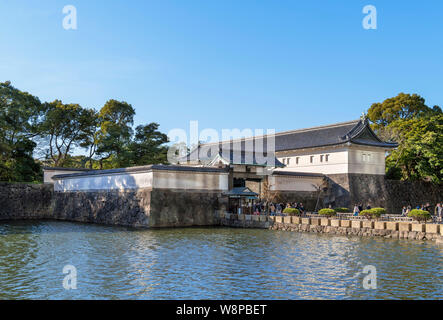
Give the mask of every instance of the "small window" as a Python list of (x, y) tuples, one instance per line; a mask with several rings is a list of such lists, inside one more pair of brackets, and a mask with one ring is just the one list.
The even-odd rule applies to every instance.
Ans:
[(290, 158), (287, 158), (287, 165), (291, 164), (290, 163)]
[(362, 156), (362, 160), (363, 162), (367, 162), (367, 154), (363, 153)]
[(314, 156), (310, 156), (310, 163), (313, 163), (314, 159)]
[(325, 155), (320, 155), (320, 162), (323, 162), (324, 156)]
[(285, 157), (284, 159), (283, 157), (282, 162), (283, 164), (287, 164), (285, 163), (286, 161)]
[(371, 154), (367, 154), (367, 162), (371, 162)]
[(325, 162), (328, 162), (329, 160), (329, 154), (325, 155)]
[(296, 163), (298, 166), (299, 162), (299, 157), (296, 157)]

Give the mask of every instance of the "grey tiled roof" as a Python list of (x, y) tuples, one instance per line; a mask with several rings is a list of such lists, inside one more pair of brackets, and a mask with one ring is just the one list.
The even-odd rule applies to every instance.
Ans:
[[(268, 136), (256, 137), (238, 140), (221, 142), (210, 144), (204, 144), (192, 151), (188, 156), (180, 160), (183, 161), (197, 159), (204, 161), (214, 156), (207, 152), (210, 146), (215, 147), (215, 153), (225, 150), (241, 150), (241, 152), (250, 152), (254, 153), (258, 150), (264, 150), (263, 152), (270, 155), (276, 152), (301, 149), (345, 144), (350, 143), (387, 148), (394, 148), (398, 146), (396, 143), (388, 142), (384, 142), (375, 135), (370, 126), (367, 120), (356, 120), (353, 121), (324, 126), (278, 133), (274, 134), (274, 145), (275, 149), (268, 152), (267, 148)], [(232, 164), (232, 156), (230, 160)]]

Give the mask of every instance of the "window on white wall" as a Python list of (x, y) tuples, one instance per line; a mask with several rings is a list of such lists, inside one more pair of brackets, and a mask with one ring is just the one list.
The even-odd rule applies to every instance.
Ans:
[(290, 163), (290, 158), (287, 158), (287, 165), (291, 164)]
[(363, 153), (362, 156), (362, 161), (365, 162), (371, 162), (371, 154), (369, 153)]
[(299, 157), (296, 157), (296, 163), (298, 166), (299, 162)]
[(284, 159), (283, 157), (282, 162), (283, 164), (287, 164), (285, 163), (286, 161), (285, 157)]
[(328, 162), (329, 160), (329, 154), (325, 155), (325, 162)]
[(310, 156), (310, 163), (313, 163), (314, 159), (314, 156)]
[(320, 155), (320, 162), (323, 162), (324, 156), (325, 155)]

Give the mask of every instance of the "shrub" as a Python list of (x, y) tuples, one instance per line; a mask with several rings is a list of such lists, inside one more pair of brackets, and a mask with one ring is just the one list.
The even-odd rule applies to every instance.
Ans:
[(371, 210), (370, 208), (371, 214), (372, 216), (377, 218), (387, 213), (386, 210), (387, 209), (381, 208), (372, 208)]
[(336, 211), (334, 212), (341, 213), (350, 213), (353, 211), (347, 208), (341, 207), (333, 209)]
[(299, 215), (300, 213), (300, 211), (298, 209), (294, 208), (285, 208), (283, 211), (283, 213), (288, 214), (290, 216)]
[(319, 215), (325, 216), (327, 217), (331, 217), (336, 215), (336, 211), (333, 209), (325, 208), (320, 210), (319, 211)]
[(368, 210), (362, 210), (359, 214), (360, 216), (364, 216), (369, 219), (373, 218), (372, 217), (372, 214), (370, 209)]
[(361, 211), (359, 215), (362, 216), (364, 216), (369, 219), (378, 218), (383, 214), (386, 214), (386, 210), (383, 208), (374, 208), (370, 209)]
[(408, 217), (410, 217), (417, 221), (426, 221), (431, 218), (431, 216), (429, 212), (424, 210), (416, 209), (414, 209), (409, 212)]

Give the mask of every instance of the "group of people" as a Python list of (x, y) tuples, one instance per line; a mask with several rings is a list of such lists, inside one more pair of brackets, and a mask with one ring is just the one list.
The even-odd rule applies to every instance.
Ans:
[(304, 209), (303, 203), (285, 203), (287, 204), (281, 203), (270, 203), (260, 202), (252, 205), (253, 215), (258, 215), (267, 214), (269, 211), (269, 215), (273, 216), (280, 215), (285, 215), (283, 212), (285, 208), (294, 208), (299, 210), (302, 215), (305, 211), (305, 207)]
[[(355, 204), (354, 207), (353, 212), (354, 216), (358, 216), (359, 215), (362, 210), (363, 212), (363, 205), (361, 204)], [(371, 209), (371, 205), (369, 204), (368, 203), (365, 209), (366, 210), (367, 210)]]
[(413, 208), (409, 205), (407, 206), (403, 206), (402, 210), (402, 214), (403, 216), (407, 216), (412, 209), (419, 209), (426, 211), (428, 211), (432, 216), (432, 214), (438, 219), (441, 221), (443, 216), (443, 203), (437, 203), (433, 211), (433, 207), (429, 204), (431, 203), (426, 203), (426, 205), (422, 204), (422, 206), (418, 205), (414, 208)]

